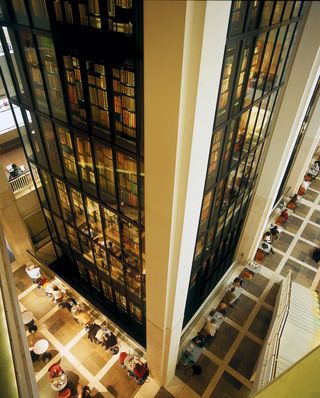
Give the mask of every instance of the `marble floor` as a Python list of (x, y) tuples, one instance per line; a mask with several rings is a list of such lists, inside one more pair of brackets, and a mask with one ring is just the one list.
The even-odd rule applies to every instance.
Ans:
[[(52, 357), (49, 363), (45, 363), (41, 358), (33, 362), (34, 375), (38, 386), (40, 398), (56, 398), (59, 394), (51, 389), (48, 374), (48, 368), (55, 363), (59, 363), (68, 378), (68, 386), (75, 395), (76, 387), (79, 382), (90, 387), (92, 398), (110, 398), (114, 397), (123, 398), (145, 398), (154, 397), (160, 389), (150, 376), (144, 385), (140, 386), (128, 376), (126, 370), (122, 369), (118, 361), (119, 354), (113, 356), (100, 345), (90, 341), (83, 326), (76, 322), (67, 309), (59, 308), (45, 293), (43, 289), (38, 289), (25, 272), (25, 268), (15, 261), (11, 263), (13, 275), (21, 311), (29, 310), (33, 313), (37, 331), (31, 334), (26, 330), (27, 346), (32, 347), (39, 339), (46, 339), (49, 343), (48, 351)], [(144, 349), (132, 340), (122, 331), (118, 330), (116, 326), (102, 314), (93, 308), (89, 308), (89, 304), (75, 292), (71, 290), (72, 295), (78, 302), (88, 307), (94, 319), (107, 323), (108, 327), (117, 335), (120, 351), (144, 354)], [(60, 280), (52, 275), (49, 276), (48, 271), (42, 268), (42, 274), (49, 282), (53, 276), (58, 284), (62, 284)]]

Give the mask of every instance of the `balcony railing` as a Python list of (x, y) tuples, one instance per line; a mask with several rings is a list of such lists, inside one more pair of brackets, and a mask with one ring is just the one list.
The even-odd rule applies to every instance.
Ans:
[[(23, 174), (9, 181), (9, 182), (14, 193), (15, 194), (16, 198), (18, 198), (34, 190), (35, 188), (30, 171), (28, 171)], [(37, 169), (33, 169), (33, 173), (37, 187), (41, 187), (41, 183)]]

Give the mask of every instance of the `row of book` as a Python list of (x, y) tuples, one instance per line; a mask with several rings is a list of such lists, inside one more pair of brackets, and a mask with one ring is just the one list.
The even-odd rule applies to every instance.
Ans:
[(89, 87), (89, 92), (90, 100), (92, 105), (96, 105), (106, 109), (108, 108), (108, 103), (107, 92), (101, 89), (98, 89), (94, 87), (90, 86)]
[(113, 68), (112, 70), (113, 74), (113, 78), (119, 80), (123, 84), (127, 84), (134, 87), (135, 85), (135, 75), (134, 71), (131, 71), (127, 69), (119, 69)]

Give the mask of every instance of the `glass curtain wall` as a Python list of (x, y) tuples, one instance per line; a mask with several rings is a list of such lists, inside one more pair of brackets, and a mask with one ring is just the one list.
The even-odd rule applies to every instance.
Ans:
[(211, 148), (199, 224), (184, 320), (185, 325), (201, 305), (231, 265), (248, 207), (259, 171), (259, 163), (266, 141), (271, 133), (271, 123), (277, 104), (278, 94), (285, 82), (290, 57), (296, 44), (296, 40), (306, 6), (303, 1), (233, 1), (232, 5), (220, 83), (220, 88), (212, 134)]
[(1, 31), (0, 36), (8, 63), (7, 77), (13, 87), (11, 101), (26, 123), (20, 134), (31, 170), (39, 174), (42, 185), (37, 191), (57, 254), (64, 255), (63, 260), (53, 266), (59, 274), (79, 283), (91, 298), (117, 317), (131, 330), (143, 337), (145, 333), (145, 271), (143, 265), (144, 236), (143, 163), (143, 147), (142, 112), (143, 108), (142, 57), (140, 37), (142, 26), (136, 24), (142, 12), (142, 1), (116, 1), (98, 2), (89, 0), (73, 1), (6, 1), (6, 7), (10, 12), (0, 16)]

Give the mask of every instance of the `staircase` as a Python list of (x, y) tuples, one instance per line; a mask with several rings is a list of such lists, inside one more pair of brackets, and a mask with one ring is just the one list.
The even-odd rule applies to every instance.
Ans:
[(320, 345), (320, 310), (318, 293), (293, 282), (292, 283), (290, 305), (290, 309), (282, 335), (278, 355), (276, 367), (276, 378), (286, 370), (316, 347)]

